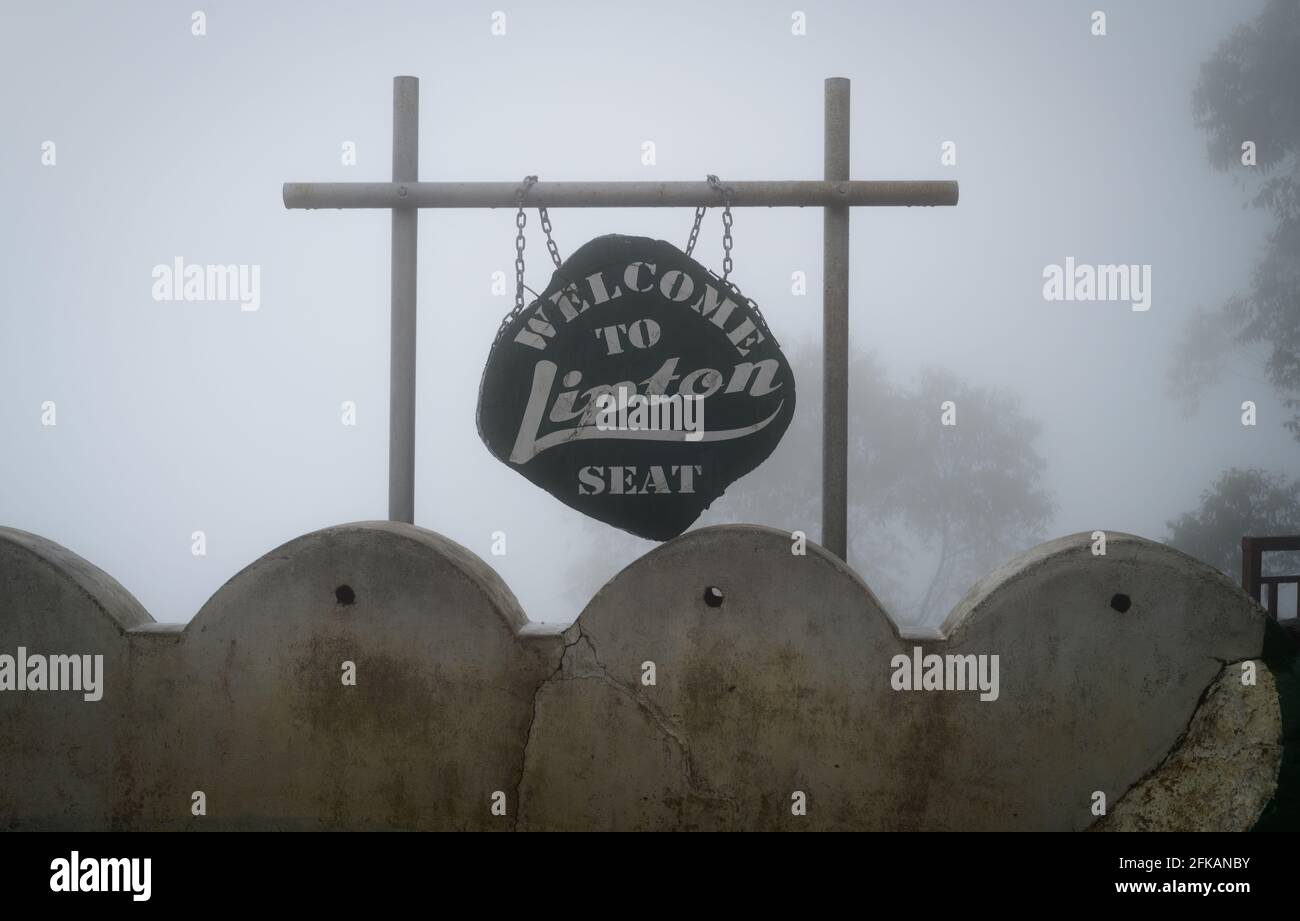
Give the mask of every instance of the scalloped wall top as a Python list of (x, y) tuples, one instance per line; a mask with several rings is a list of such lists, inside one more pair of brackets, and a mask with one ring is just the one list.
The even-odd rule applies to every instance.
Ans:
[[(1088, 534), (1043, 544), (981, 580), (949, 617), (940, 640), (903, 637), (852, 569), (814, 545), (795, 557), (786, 533), (748, 525), (690, 531), (632, 563), (601, 589), (567, 631), (529, 623), (503, 580), (477, 556), (431, 531), (382, 521), (318, 530), (277, 548), (230, 579), (183, 630), (160, 631), (122, 586), (72, 553), (32, 535), (0, 528), (0, 653), (103, 655), (102, 700), (64, 691), (0, 692), (0, 828), (261, 828), (1085, 828), (1094, 791), (1119, 800), (1176, 746), (1203, 693), (1228, 664), (1260, 654), (1264, 616), (1239, 588), (1206, 566), (1150, 540), (1111, 533), (1106, 556), (1092, 556)], [(984, 688), (899, 689), (923, 672), (927, 656), (949, 657), (948, 673)], [(790, 811), (794, 793), (813, 805), (800, 817)], [(207, 814), (191, 814), (201, 790)]]

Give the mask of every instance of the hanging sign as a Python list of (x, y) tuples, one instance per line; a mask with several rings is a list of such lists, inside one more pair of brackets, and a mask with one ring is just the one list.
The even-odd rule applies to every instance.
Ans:
[(788, 426), (795, 408), (795, 384), (789, 364), (756, 308), (740, 292), (668, 242), (611, 234), (586, 243), (557, 269), (546, 291), (503, 326), (489, 354), (480, 389), (478, 411), (479, 435), (493, 455), (566, 504), (590, 516), (645, 538), (665, 540), (683, 532), (732, 483), (769, 457)]

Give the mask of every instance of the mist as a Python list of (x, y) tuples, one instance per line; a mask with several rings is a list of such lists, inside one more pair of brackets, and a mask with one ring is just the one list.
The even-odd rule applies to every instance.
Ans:
[[(850, 561), (900, 622), (936, 625), (981, 572), (1048, 537), (1102, 529), (1161, 539), (1224, 471), (1234, 467), (1300, 474), (1290, 409), (1250, 354), (1206, 383), (1193, 407), (1168, 385), (1188, 323), (1248, 289), (1271, 225), (1240, 176), (1212, 168), (1191, 104), (1201, 67), (1224, 38), (1266, 6), (1195, 0), (1109, 4), (1106, 35), (1091, 34), (1093, 3), (801, 3), (807, 34), (793, 35), (790, 4), (666, 2), (626, 9), (556, 1), (506, 8), (506, 34), (492, 34), (493, 4), (205, 5), (206, 35), (192, 35), (191, 10), (166, 4), (8, 3), (0, 17), (0, 197), (7, 205), (0, 226), (0, 522), (58, 541), (116, 577), (160, 621), (187, 622), (235, 572), (289, 539), (324, 526), (387, 516), (389, 213), (285, 210), (281, 183), (389, 180), (393, 75), (421, 79), (421, 180), (697, 180), (820, 179), (823, 78), (851, 78), (854, 179), (952, 179), (962, 184), (956, 208), (857, 208), (851, 218), (851, 354)], [(463, 544), (498, 570), (533, 621), (571, 622), (603, 582), (655, 545), (582, 517), (492, 458), (475, 431), (476, 393), (494, 334), (513, 304), (514, 212), (428, 209), (420, 214), (415, 522)], [(745, 520), (820, 537), (821, 215), (819, 209), (736, 209), (733, 281), (756, 302), (791, 360), (800, 389), (796, 417), (774, 457), (716, 501), (695, 526)], [(1036, 479), (1018, 514), (980, 531), (983, 553), (944, 565), (937, 533), (917, 526), (899, 471), (931, 468), (940, 449), (954, 462), (939, 477), (958, 498), (964, 459), (986, 448), (899, 441), (908, 418), (939, 424), (943, 399), (956, 402), (957, 432), (997, 425), (999, 444)], [(552, 210), (561, 255), (602, 233), (638, 234), (686, 244), (690, 210)], [(259, 266), (259, 301), (157, 299), (155, 269), (175, 262)], [(1146, 266), (1143, 310), (1124, 300), (1044, 299), (1045, 268), (1066, 264)], [(552, 272), (534, 212), (529, 215), (526, 283), (541, 291)], [(694, 257), (718, 271), (723, 257), (720, 214), (707, 214)], [(1256, 403), (1257, 425), (1242, 425), (1242, 401)], [(41, 424), (44, 404), (57, 406), (57, 425)], [(340, 422), (349, 401), (357, 424)]]

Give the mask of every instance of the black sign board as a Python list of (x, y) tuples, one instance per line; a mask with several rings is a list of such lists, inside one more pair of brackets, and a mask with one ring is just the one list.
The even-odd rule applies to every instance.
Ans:
[(648, 238), (610, 235), (589, 241), (562, 264), (543, 293), (503, 327), (490, 352), (479, 392), (478, 432), (493, 455), (566, 504), (590, 516), (648, 539), (665, 540), (681, 533), (734, 481), (753, 469), (771, 454), (788, 426), (795, 408), (795, 383), (787, 361), (760, 315), (737, 290), (669, 243)]

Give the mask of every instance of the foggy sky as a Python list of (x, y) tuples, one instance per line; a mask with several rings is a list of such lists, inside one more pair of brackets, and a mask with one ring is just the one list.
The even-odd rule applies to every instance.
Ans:
[[(1165, 395), (1165, 372), (1185, 317), (1245, 289), (1268, 224), (1229, 175), (1211, 172), (1189, 105), (1197, 69), (1231, 28), (1257, 14), (1259, 2), (859, 3), (551, 2), (284, 4), (198, 1), (191, 7), (162, 3), (5, 3), (0, 15), (0, 254), (0, 522), (61, 542), (120, 580), (159, 621), (186, 621), (236, 571), (290, 538), (327, 525), (386, 516), (389, 285), (389, 213), (284, 210), (283, 181), (387, 181), (390, 170), (392, 76), (421, 78), (421, 179), (665, 180), (821, 178), (823, 78), (851, 77), (853, 178), (960, 180), (958, 208), (856, 210), (852, 216), (851, 344), (875, 351), (901, 382), (930, 366), (1019, 394), (1024, 412), (1044, 426), (1037, 443), (1058, 508), (1050, 534), (1107, 528), (1158, 538), (1226, 466), (1294, 470), (1295, 444), (1280, 425), (1284, 412), (1257, 365), (1226, 377), (1191, 416)], [(588, 601), (570, 591), (570, 569), (584, 559), (608, 578), (652, 544), (601, 541), (602, 531), (493, 459), (475, 434), (475, 401), (487, 350), (512, 297), (491, 294), (492, 272), (512, 274), (514, 215), (506, 210), (420, 213), (416, 523), (452, 537), (496, 566), (533, 620), (571, 621)], [(735, 279), (787, 347), (820, 340), (821, 212), (744, 209), (735, 214)], [(1121, 303), (1046, 303), (1041, 296), (1043, 266), (1065, 261), (1152, 264), (1152, 309), (1140, 314)], [(180, 256), (188, 262), (261, 265), (261, 306), (153, 301), (151, 270)], [(556, 211), (551, 214), (562, 254), (603, 232), (649, 235), (685, 244), (689, 210)], [(528, 284), (540, 291), (551, 274), (534, 211), (530, 216)], [(714, 269), (722, 262), (717, 212), (707, 218), (695, 256)], [(1106, 9), (1109, 35), (1091, 36), (1089, 13)], [(1258, 403), (1259, 426), (1240, 425), (1240, 403)], [(207, 36), (190, 35), (191, 8), (207, 13)], [(357, 402), (358, 426), (340, 425), (341, 401)], [(808, 35), (791, 36), (791, 10), (807, 12)], [(940, 144), (957, 142), (958, 166), (940, 165)], [(40, 165), (41, 142), (57, 142), (57, 166)], [(58, 426), (39, 424), (44, 400), (57, 402)], [(791, 295), (793, 271), (807, 272), (809, 296)], [(492, 532), (507, 533), (507, 556), (490, 556)], [(191, 555), (192, 531), (207, 533), (207, 557)], [(340, 165), (342, 142), (357, 143), (357, 166)], [(507, 13), (507, 35), (490, 34), (492, 11)], [(644, 140), (656, 143), (657, 165), (641, 165)]]

